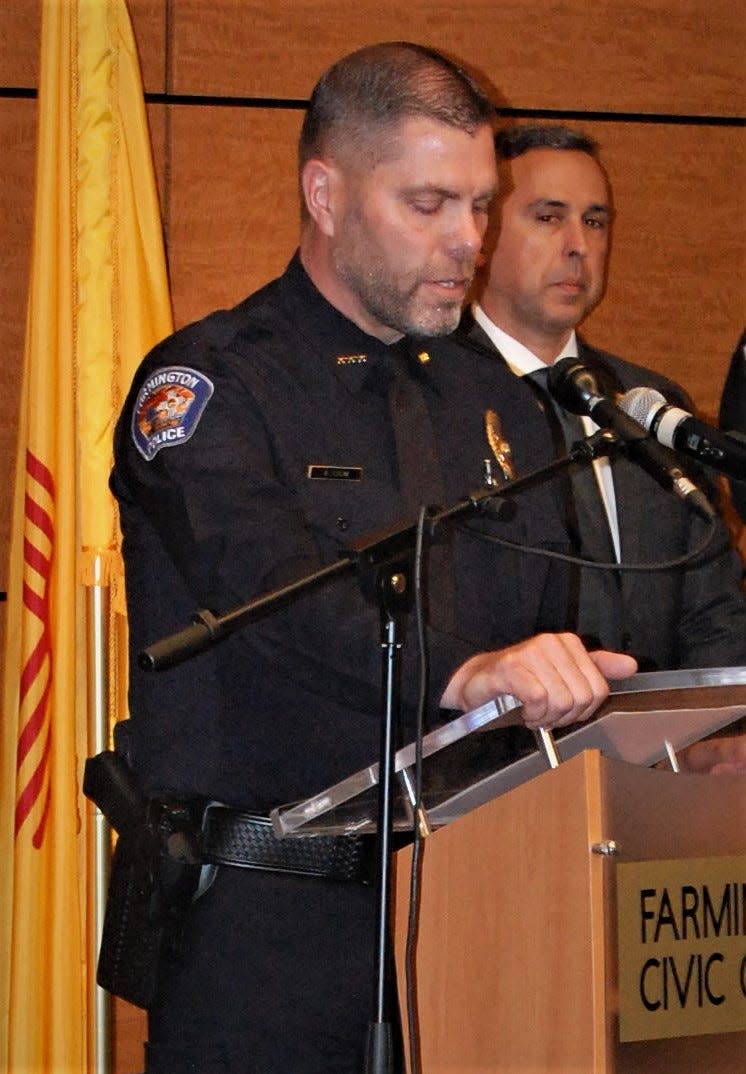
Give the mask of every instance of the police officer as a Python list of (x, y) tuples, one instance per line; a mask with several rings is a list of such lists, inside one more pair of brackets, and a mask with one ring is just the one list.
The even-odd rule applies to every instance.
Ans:
[[(215, 313), (157, 345), (138, 372), (117, 429), (113, 486), (121, 507), (132, 651), (131, 716), (116, 738), (146, 794), (168, 794), (260, 813), (319, 791), (376, 758), (380, 704), (379, 610), (366, 602), (352, 573), (315, 588), (185, 664), (151, 676), (137, 666), (134, 653), (187, 623), (197, 608), (219, 613), (332, 562), (361, 537), (415, 517), (420, 502), (453, 501), (479, 483), (486, 453), (485, 410), (499, 413), (519, 471), (551, 457), (547, 435), (526, 404), (526, 389), (477, 355), (428, 353), (428, 340), (455, 329), (480, 247), (496, 182), (491, 103), (470, 77), (440, 54), (414, 44), (392, 43), (363, 48), (330, 67), (314, 90), (300, 139), (301, 239), (287, 272), (232, 310)], [(219, 866), (214, 883), (192, 903), (178, 948), (164, 959), (149, 1010), (147, 1069), (152, 1074), (193, 1070), (203, 1074), (327, 1074), (360, 1070), (373, 1000), (374, 890), (354, 878), (287, 875), (279, 870)], [(587, 718), (608, 693), (607, 677), (627, 677), (636, 667), (630, 656), (586, 650), (575, 635), (558, 632), (564, 613), (561, 575), (544, 560), (529, 561), (478, 538), (490, 526), (520, 542), (561, 547), (565, 534), (553, 492), (548, 485), (519, 496), (504, 520), (481, 519), (447, 533), (433, 550), (428, 576), (428, 644), (433, 717), (471, 708), (502, 692), (520, 697), (527, 725), (561, 726)], [(416, 646), (408, 644), (402, 678), (402, 738), (412, 737), (417, 699)], [(162, 418), (162, 403), (177, 391), (180, 403)]]

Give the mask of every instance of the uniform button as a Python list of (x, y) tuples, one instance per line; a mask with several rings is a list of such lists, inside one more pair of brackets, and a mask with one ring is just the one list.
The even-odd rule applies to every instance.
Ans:
[(337, 528), (341, 531), (347, 531), (349, 527), (349, 522), (346, 518), (339, 516), (336, 521)]
[(622, 650), (626, 652), (630, 651), (632, 644), (632, 637), (630, 633), (625, 631), (622, 636)]

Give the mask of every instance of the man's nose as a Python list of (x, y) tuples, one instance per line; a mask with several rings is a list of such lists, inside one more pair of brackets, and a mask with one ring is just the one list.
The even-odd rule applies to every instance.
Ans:
[(464, 209), (459, 215), (453, 235), (453, 248), (455, 253), (467, 254), (472, 257), (476, 256), (482, 246), (483, 238), (486, 226), (486, 221), (483, 214), (476, 214), (470, 209)]
[(565, 252), (567, 256), (576, 257), (586, 257), (588, 250), (588, 241), (587, 230), (582, 220), (567, 220), (565, 230)]

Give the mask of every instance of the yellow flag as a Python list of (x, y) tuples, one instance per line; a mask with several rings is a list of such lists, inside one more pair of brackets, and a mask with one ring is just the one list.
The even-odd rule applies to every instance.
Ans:
[[(163, 244), (139, 67), (125, 0), (44, 0), (42, 18), (34, 231), (21, 400), (8, 595), (0, 770), (0, 1069), (18, 1074), (81, 1074), (90, 1066), (90, 984), (94, 971), (85, 942), (89, 921), (85, 804), (80, 792), (82, 766), (88, 751), (88, 683), (91, 661), (86, 628), (86, 586), (114, 584), (120, 578), (116, 513), (108, 488), (114, 423), (135, 368), (143, 354), (172, 328)], [(120, 646), (124, 620), (113, 614), (106, 645)], [(109, 687), (112, 699), (122, 693)]]

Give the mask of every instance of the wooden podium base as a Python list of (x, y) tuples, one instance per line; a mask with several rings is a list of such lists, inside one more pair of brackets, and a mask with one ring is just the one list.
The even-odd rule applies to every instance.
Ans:
[[(679, 775), (611, 761), (592, 749), (444, 827), (425, 841), (417, 969), (422, 1074), (546, 1074), (552, 1072), (655, 1074), (679, 1074), (702, 1069), (711, 1074), (735, 1074), (746, 1067), (746, 1032), (619, 1044), (618, 1038), (615, 862), (736, 855), (746, 852), (746, 777)], [(401, 997), (406, 995), (403, 972), (411, 852), (397, 855), (396, 932)], [(611, 839), (620, 846), (618, 859), (591, 849)]]

